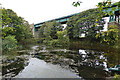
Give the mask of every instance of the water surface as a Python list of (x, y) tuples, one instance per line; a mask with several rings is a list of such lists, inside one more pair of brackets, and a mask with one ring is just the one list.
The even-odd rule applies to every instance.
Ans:
[[(77, 77), (86, 79), (89, 78), (105, 78), (110, 76), (108, 69), (111, 66), (115, 66), (113, 65), (117, 64), (120, 59), (120, 54), (115, 52), (116, 53), (112, 52), (107, 53), (103, 51), (91, 50), (86, 49), (74, 48), (74, 46), (65, 48), (55, 48), (48, 46), (42, 45), (38, 45), (36, 46), (32, 46), (31, 49), (27, 49), (19, 51), (18, 51), (12, 55), (5, 55), (6, 58), (3, 59), (3, 69), (2, 73), (3, 77), (7, 77), (26, 78), (79, 78)], [(12, 58), (9, 57), (13, 56), (12, 57)]]

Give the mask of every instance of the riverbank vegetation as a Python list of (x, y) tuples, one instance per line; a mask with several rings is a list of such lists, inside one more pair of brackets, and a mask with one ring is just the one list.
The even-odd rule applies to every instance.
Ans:
[[(50, 46), (59, 47), (63, 48), (63, 46), (69, 48), (71, 51), (71, 49), (76, 50), (82, 49), (85, 50), (93, 50), (97, 51), (104, 52), (104, 56), (107, 57), (107, 61), (106, 62), (108, 67), (114, 66), (120, 62), (120, 58), (119, 60), (120, 54), (120, 27), (119, 22), (114, 22), (116, 21), (109, 22), (109, 25), (107, 27), (107, 31), (104, 31), (104, 27), (105, 21), (104, 17), (107, 15), (103, 12), (99, 10), (101, 9), (98, 8), (96, 9), (90, 9), (82, 12), (78, 14), (71, 17), (67, 22), (67, 26), (63, 28), (61, 24), (60, 25), (53, 25), (53, 21), (49, 22), (47, 22), (40, 27), (39, 34), (40, 38), (39, 36), (40, 41), (42, 39), (43, 42), (40, 43), (45, 43), (45, 44)], [(55, 37), (51, 36), (52, 30), (54, 30), (55, 27), (56, 26), (56, 28), (60, 28), (59, 30), (55, 29), (57, 31), (53, 34), (57, 36)], [(58, 24), (58, 23), (54, 21), (54, 23)], [(52, 25), (53, 29), (51, 28), (50, 28)], [(47, 26), (46, 23), (49, 23)], [(50, 26), (48, 29), (49, 24)], [(45, 34), (46, 32), (47, 34), (47, 35)], [(109, 12), (108, 14), (110, 14)], [(48, 30), (49, 28), (49, 32)], [(47, 42), (49, 43), (46, 43)], [(67, 47), (68, 46), (70, 47)]]
[(99, 13), (97, 10), (98, 9), (89, 9), (91, 10), (84, 11), (79, 14), (72, 17), (70, 19), (67, 23), (67, 27), (62, 26), (61, 24), (55, 21), (47, 22), (42, 25), (39, 30), (39, 39), (42, 44), (42, 42), (48, 45), (52, 45), (56, 47), (57, 46), (68, 46), (68, 44), (69, 44), (71, 40), (78, 39), (80, 39), (82, 35), (85, 35), (84, 39), (85, 39), (92, 42), (92, 41), (96, 40), (96, 34), (102, 30), (103, 30), (104, 24), (105, 23), (104, 19), (103, 19), (99, 17), (101, 19), (97, 21), (98, 26), (94, 24), (96, 20), (97, 19), (99, 18), (95, 16)]
[(40, 41), (38, 42), (43, 43), (47, 45), (52, 45), (57, 47), (60, 46), (68, 46), (69, 40), (67, 33), (67, 31), (63, 29), (63, 26), (59, 23), (55, 21), (51, 21), (53, 22), (47, 22), (42, 25), (39, 30), (39, 39)]
[[(118, 22), (111, 22), (111, 24), (109, 24), (108, 29), (107, 31), (103, 31), (104, 27), (105, 21), (103, 17), (107, 16), (99, 10), (97, 9), (90, 9), (85, 11), (84, 11), (76, 15), (71, 17), (67, 23), (67, 26), (63, 26), (61, 23), (54, 21), (47, 22), (42, 25), (38, 31), (39, 33), (39, 37), (38, 42), (40, 45), (42, 44), (46, 45), (49, 49), (47, 51), (46, 47), (39, 47), (43, 49), (33, 49), (33, 52), (30, 52), (37, 57), (37, 53), (40, 59), (44, 58), (45, 60), (49, 62), (53, 60), (54, 63), (59, 63), (59, 61), (61, 65), (68, 63), (68, 61), (71, 66), (81, 65), (77, 68), (80, 72), (80, 73), (84, 73), (85, 77), (90, 76), (95, 77), (95, 76), (99, 69), (94, 72), (95, 68), (100, 67), (101, 67), (101, 63), (103, 66), (105, 61), (106, 62), (107, 68), (115, 65), (119, 63), (120, 61), (120, 34), (120, 26)], [(26, 51), (19, 51), (15, 52), (16, 50), (21, 49), (26, 45), (29, 44), (36, 42), (32, 34), (32, 31), (30, 27), (30, 24), (21, 17), (18, 16), (15, 12), (10, 9), (7, 9), (3, 8), (2, 11), (2, 20), (3, 18), (2, 25), (2, 47), (3, 53), (7, 53), (8, 58), (10, 57), (14, 59), (11, 62), (15, 60), (15, 57), (20, 55), (23, 53), (29, 53)], [(89, 70), (91, 73), (92, 69), (94, 74), (90, 75), (86, 74)], [(83, 52), (79, 52), (80, 50), (84, 50), (85, 54), (81, 54)], [(115, 78), (119, 78), (119, 76), (115, 74)], [(104, 71), (102, 66), (102, 68), (100, 68), (100, 71)], [(52, 47), (49, 53), (50, 46), (52, 46)], [(82, 59), (83, 55), (87, 55)], [(5, 69), (6, 73), (7, 73), (7, 68)], [(74, 60), (70, 59), (74, 57)], [(21, 61), (23, 60), (21, 59), (17, 59)], [(81, 64), (76, 64), (76, 62), (79, 63)], [(84, 64), (85, 65), (87, 65), (86, 69)], [(85, 62), (84, 60), (89, 60)], [(57, 47), (61, 47), (59, 48), (57, 49)], [(60, 48), (64, 48), (65, 49), (62, 49)], [(88, 65), (91, 64), (91, 66)], [(100, 14), (101, 16), (98, 15)], [(115, 23), (116, 25), (113, 24)], [(77, 53), (78, 53), (80, 54), (76, 54)], [(99, 61), (99, 66), (98, 64)], [(82, 60), (83, 64), (82, 64)]]
[[(102, 18), (106, 15), (99, 10), (100, 6), (101, 6), (99, 3), (99, 8), (97, 9), (90, 9), (82, 12), (76, 15), (71, 17), (67, 22), (67, 26), (66, 27), (59, 23), (60, 22), (53, 21), (44, 23), (40, 28), (38, 32), (39, 32), (39, 38), (38, 42), (41, 43), (43, 43), (50, 46), (59, 47), (66, 47), (73, 44), (73, 43), (77, 45), (81, 45), (81, 48), (86, 48), (87, 46), (91, 46), (91, 49), (95, 49), (99, 50), (99, 48), (95, 46), (98, 46), (96, 45), (104, 46), (104, 48), (108, 48), (108, 46), (113, 48), (118, 49), (120, 48), (120, 33), (119, 24), (117, 23), (115, 23), (119, 25), (109, 25), (107, 31), (102, 31), (104, 28), (105, 20)], [(2, 38), (3, 44), (2, 42), (3, 51), (8, 51), (22, 48), (24, 45), (29, 44), (34, 42), (31, 42), (36, 40), (33, 38), (32, 31), (28, 22), (23, 19), (23, 18), (18, 16), (15, 12), (10, 9), (7, 9), (3, 8), (2, 11), (2, 19), (3, 17), (2, 24)], [(97, 15), (100, 14), (101, 14), (101, 16)]]
[(99, 45), (104, 46), (107, 48), (108, 46), (114, 48), (119, 49), (120, 47), (120, 33), (119, 24), (117, 22), (115, 23), (119, 25), (109, 25), (107, 31), (102, 31), (104, 28), (105, 21), (103, 17), (104, 16), (106, 15), (102, 14), (102, 16), (95, 16), (100, 13), (101, 14), (97, 9), (90, 9), (85, 11), (84, 11), (70, 18), (68, 22), (67, 23), (67, 27), (65, 28), (59, 23), (55, 21), (47, 22), (42, 25), (39, 30), (39, 39), (41, 43), (45, 43), (47, 45), (51, 45), (56, 47), (57, 46), (68, 46), (68, 44), (73, 42), (74, 43), (78, 43), (75, 45), (81, 45), (81, 47), (83, 47), (82, 45), (91, 46), (91, 48)]
[[(113, 21), (109, 23), (113, 23), (108, 26), (108, 30), (106, 31), (101, 31), (96, 33), (98, 34), (95, 34), (97, 40), (100, 40), (97, 42), (101, 42), (100, 43), (108, 45), (114, 48), (115, 48), (119, 49), (120, 47), (120, 30), (119, 25), (120, 27), (119, 22), (119, 21), (117, 22), (113, 22), (114, 20), (114, 18), (113, 18), (109, 20)], [(94, 16), (92, 18), (96, 17), (96, 20), (94, 21), (95, 29), (98, 24), (99, 26), (98, 21), (101, 20), (101, 18), (109, 15), (115, 16), (113, 15), (115, 15), (115, 11), (118, 10), (118, 16), (120, 12), (120, 1), (115, 3), (111, 3), (113, 2), (110, 0), (104, 0), (103, 2), (99, 2), (97, 6), (98, 8), (97, 7), (98, 14), (97, 12), (97, 16), (98, 17)], [(80, 6), (81, 2), (82, 1), (76, 1), (78, 2), (73, 2), (73, 6), (78, 7), (76, 6)], [(84, 30), (81, 32), (83, 32), (88, 29), (85, 28), (85, 30), (82, 29), (80, 30)], [(92, 38), (93, 32), (92, 35), (89, 37)], [(107, 10), (110, 8), (111, 8), (111, 10)], [(71, 20), (70, 25), (72, 25), (71, 22), (72, 22)], [(85, 21), (88, 22), (86, 21), (90, 19), (90, 18)], [(117, 7), (112, 7), (115, 6)], [(83, 23), (82, 20), (81, 22)], [(80, 25), (83, 26), (85, 25)], [(71, 29), (74, 27), (70, 28)], [(92, 20), (94, 20), (93, 18)], [(77, 22), (76, 20), (75, 22)], [(102, 26), (101, 28), (103, 28)]]
[(18, 16), (15, 12), (10, 9), (7, 9), (3, 8), (2, 11), (2, 47), (3, 53), (6, 52), (13, 50), (20, 49), (22, 49), (24, 45), (25, 46), (27, 44), (32, 43), (33, 37), (31, 29), (29, 23), (23, 19), (24, 18)]

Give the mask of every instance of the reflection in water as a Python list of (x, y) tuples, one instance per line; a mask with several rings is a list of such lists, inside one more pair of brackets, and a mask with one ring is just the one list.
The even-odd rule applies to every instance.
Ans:
[(118, 64), (120, 64), (120, 52), (108, 52), (110, 53), (106, 53), (104, 54), (107, 59), (108, 67), (112, 67)]
[[(73, 48), (67, 49), (53, 48), (45, 46), (34, 46), (33, 45), (32, 50), (27, 50), (29, 51), (24, 53), (27, 53), (27, 57), (22, 57), (16, 58), (9, 60), (3, 61), (3, 68), (2, 75), (5, 77), (21, 77), (36, 78), (34, 77), (40, 78), (44, 78), (49, 77), (47, 78), (64, 77), (78, 77), (75, 75), (77, 75), (83, 78), (105, 78), (110, 76), (110, 74), (108, 72), (108, 68), (115, 65), (119, 63), (120, 59), (120, 52), (118, 51), (114, 52), (110, 51), (109, 52), (90, 50)], [(28, 59), (29, 57), (29, 64), (28, 64), (26, 59)], [(30, 73), (34, 71), (35, 71), (34, 75), (31, 74), (33, 73)], [(64, 74), (65, 72), (66, 74), (65, 76), (61, 75)], [(54, 71), (57, 69), (59, 71)], [(22, 53), (20, 52), (19, 52), (20, 54)], [(49, 73), (47, 72), (48, 70), (49, 72)], [(58, 74), (61, 73), (63, 73), (62, 74)], [(54, 65), (51, 64), (56, 64)], [(54, 72), (56, 73), (51, 73)], [(24, 55), (23, 53), (22, 55)], [(19, 56), (18, 54), (17, 56)], [(73, 74), (74, 73), (76, 74)], [(52, 75), (49, 75), (50, 74)]]
[[(16, 58), (12, 60), (7, 60), (2, 63), (4, 63), (2, 67), (2, 76), (5, 77), (13, 77), (17, 75), (20, 71), (24, 69), (24, 66), (28, 64), (26, 63), (25, 65), (24, 59), (22, 58)], [(5, 64), (5, 65), (4, 66), (4, 64)]]
[(74, 74), (68, 70), (64, 69), (57, 65), (55, 65), (49, 64), (42, 60), (40, 60), (36, 58), (32, 58), (28, 61), (30, 62), (28, 66), (26, 67), (24, 67), (26, 68), (15, 77), (20, 78), (78, 78), (77, 75)]
[(37, 53), (35, 56), (38, 58), (45, 60), (46, 62), (50, 62), (54, 64), (58, 64), (63, 67), (67, 69), (69, 69), (74, 72), (78, 75), (84, 78), (106, 78), (104, 77), (108, 76), (107, 71), (105, 70), (107, 66), (106, 64), (105, 66), (106, 62), (105, 64), (106, 59), (103, 54), (105, 53), (103, 52), (99, 52), (91, 50), (78, 50), (78, 52), (68, 50), (64, 51), (60, 49), (60, 51), (58, 51), (58, 49), (56, 50), (52, 50), (52, 51), (48, 53), (48, 52)]
[(78, 69), (80, 74), (79, 75), (84, 77), (85, 78), (104, 78), (108, 75), (105, 70), (106, 67), (108, 67), (104, 64), (107, 64), (105, 62), (106, 60), (104, 56), (103, 58), (103, 52), (99, 52), (90, 50), (86, 50), (82, 51), (84, 50), (79, 50), (80, 55), (82, 60), (78, 61), (82, 64), (79, 66), (78, 65)]

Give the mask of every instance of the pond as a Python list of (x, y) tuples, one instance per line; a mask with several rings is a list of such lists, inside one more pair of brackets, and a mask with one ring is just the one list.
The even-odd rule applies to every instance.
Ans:
[[(11, 55), (5, 55), (3, 56), (2, 73), (3, 78), (5, 77), (12, 78), (10, 77), (17, 78), (80, 78), (84, 79), (93, 78), (101, 78), (106, 79), (104, 78), (110, 77), (110, 73), (109, 73), (108, 69), (110, 66), (114, 66), (116, 64), (120, 61), (120, 54), (118, 53), (111, 52), (107, 53), (103, 51), (91, 50), (86, 49), (74, 48), (74, 45), (70, 47), (64, 48), (56, 48), (49, 46), (41, 45), (33, 46), (29, 49), (22, 50), (15, 53), (11, 53)], [(10, 58), (11, 57), (13, 58)]]

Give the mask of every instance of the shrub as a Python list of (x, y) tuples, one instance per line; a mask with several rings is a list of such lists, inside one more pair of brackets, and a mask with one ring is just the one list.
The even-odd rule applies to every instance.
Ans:
[(58, 39), (57, 40), (59, 44), (60, 45), (64, 46), (68, 46), (69, 42), (69, 38), (67, 34), (67, 31), (65, 30), (63, 31), (58, 31), (57, 33)]
[(5, 37), (3, 41), (2, 46), (3, 50), (9, 51), (17, 48), (17, 39), (16, 41), (15, 36), (10, 36), (10, 35), (6, 37)]
[(112, 80), (120, 80), (120, 75), (115, 74), (114, 79)]
[(107, 43), (109, 45), (113, 46), (117, 43), (118, 44), (120, 37), (120, 32), (118, 28), (118, 26), (114, 25), (110, 25), (108, 29), (108, 31), (102, 32), (97, 34), (96, 37), (97, 38), (99, 38), (100, 39), (101, 37), (101, 42), (103, 43)]

